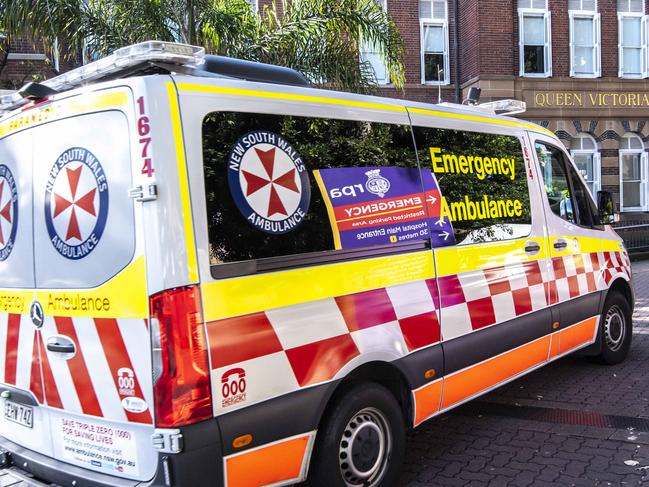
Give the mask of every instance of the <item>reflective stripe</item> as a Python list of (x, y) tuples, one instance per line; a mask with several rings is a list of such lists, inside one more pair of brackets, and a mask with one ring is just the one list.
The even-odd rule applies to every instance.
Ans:
[(594, 317), (566, 328), (558, 332), (559, 338), (559, 344), (560, 354), (564, 354), (585, 344), (594, 342), (596, 338), (597, 326), (600, 317)]
[(47, 351), (46, 351), (42, 333), (38, 333), (39, 337), (41, 350), (41, 357), (43, 381), (44, 386), (46, 405), (53, 407), (63, 409), (63, 406), (49, 361), (49, 357)]
[(73, 324), (72, 319), (65, 317), (56, 317), (55, 321), (59, 334), (69, 337), (77, 346), (77, 350), (75, 356), (66, 361), (73, 381), (75, 390), (80, 401), (83, 413), (95, 416), (102, 416), (102, 410), (98, 401), (96, 393), (89, 375), (88, 369), (83, 349), (80, 345), (79, 339)]
[[(150, 338), (147, 320), (139, 321), (126, 320), (120, 319), (117, 323), (126, 351), (139, 385), (149, 408), (149, 417), (148, 422), (152, 423), (153, 393), (152, 374), (150, 360), (151, 355), (150, 350)], [(146, 349), (146, 353), (141, 352)]]
[(431, 116), (456, 119), (474, 122), (485, 123), (525, 129), (546, 134), (556, 138), (556, 135), (552, 132), (539, 126), (514, 120), (509, 120), (484, 116), (453, 113), (435, 110), (409, 107), (408, 110), (413, 113)]
[(440, 409), (440, 401), (442, 396), (443, 380), (439, 379), (439, 380), (425, 385), (420, 388), (413, 391), (414, 405), (414, 420), (413, 425), (416, 426), (437, 413)]
[(548, 130), (532, 124), (517, 121), (485, 116), (449, 112), (445, 111), (403, 106), (403, 105), (355, 100), (322, 96), (247, 89), (218, 86), (211, 86), (188, 83), (179, 83), (177, 88), (181, 91), (188, 91), (260, 98), (273, 99), (288, 101), (301, 101), (309, 103), (327, 104), (341, 106), (400, 112), (407, 112), (436, 117), (521, 128), (550, 135), (554, 138), (555, 134)]
[(185, 83), (178, 83), (178, 87), (179, 91), (188, 91), (250, 97), (282, 100), (287, 101), (303, 101), (305, 102), (343, 106), (400, 112), (406, 113), (406, 107), (396, 104), (380, 103), (312, 95), (290, 93), (226, 87), (220, 86), (213, 86)]
[(176, 91), (172, 82), (167, 82), (167, 86), (176, 155), (179, 185), (185, 234), (185, 241), (187, 252), (187, 261), (189, 277), (189, 283), (187, 284), (198, 282), (198, 273), (191, 206), (189, 186), (181, 121)]
[(39, 345), (39, 333), (34, 330), (32, 334), (33, 338), (32, 343), (32, 354), (29, 384), (29, 390), (33, 392), (39, 403), (43, 404), (44, 400), (40, 358)]
[(205, 317), (206, 321), (210, 321), (317, 300), (356, 293), (435, 277), (431, 251), (421, 252), (297, 269), (205, 283), (202, 288)]
[(304, 478), (309, 455), (308, 455), (315, 433), (308, 434), (282, 440), (224, 458), (225, 487), (253, 487), (278, 484), (283, 485), (292, 481), (298, 481)]
[[(547, 254), (547, 244), (544, 238), (530, 238), (505, 241), (500, 241), (469, 245), (435, 249), (435, 257), (438, 277), (497, 267), (512, 263), (538, 260)], [(524, 244), (529, 241), (533, 241), (541, 245), (541, 251), (535, 256), (531, 257), (524, 251)]]
[(40, 125), (44, 123), (78, 114), (122, 107), (128, 103), (129, 96), (126, 90), (122, 89), (118, 91), (101, 91), (86, 93), (67, 99), (54, 102), (15, 113), (0, 124), (0, 138), (23, 129)]
[[(130, 359), (121, 333), (116, 320), (108, 319), (96, 319), (95, 321), (101, 343), (101, 348), (107, 360), (109, 367), (106, 377), (109, 381), (112, 376), (111, 384), (108, 389), (115, 395), (117, 400), (123, 399), (122, 395), (118, 392), (120, 388), (119, 381), (119, 377), (125, 375), (120, 373), (120, 369), (127, 368), (133, 373), (133, 388), (134, 397), (143, 399), (142, 389)], [(152, 420), (149, 409), (141, 413), (137, 413), (126, 411), (126, 415), (131, 422), (137, 422), (150, 424)], [(148, 340), (142, 343), (138, 351), (135, 355), (142, 355), (144, 350), (149, 353), (147, 346), (145, 350), (142, 346), (148, 344)], [(118, 408), (123, 415), (124, 412), (120, 403)], [(151, 403), (147, 403), (150, 407)]]
[(7, 352), (6, 343), (7, 337), (8, 319), (9, 315), (6, 313), (0, 313), (0, 383), (5, 381), (6, 356), (6, 350)]
[[(84, 355), (93, 358), (86, 361), (90, 378), (102, 411), (108, 411), (113, 419), (124, 421), (127, 417), (121, 405), (119, 396), (116, 389), (116, 371), (111, 370), (106, 355), (111, 356), (110, 352), (105, 354), (103, 350), (109, 350), (100, 338), (101, 334), (98, 330), (99, 326), (95, 327), (95, 323), (92, 318), (76, 318), (73, 323), (79, 339), (78, 347), (84, 351)], [(103, 320), (109, 322), (114, 320)], [(108, 330), (113, 331), (112, 327)]]
[(15, 385), (16, 383), (19, 337), (20, 329), (21, 315), (13, 314), (8, 315), (7, 335), (5, 359), (5, 367), (4, 380), (6, 383)]
[[(44, 353), (48, 355), (48, 360), (52, 375), (59, 399), (63, 408), (67, 411), (74, 413), (81, 413), (82, 409), (80, 401), (75, 388), (71, 373), (66, 361), (58, 357), (45, 349)], [(53, 317), (46, 316), (41, 332), (43, 337), (47, 337), (57, 335), (58, 331)], [(46, 399), (50, 399), (48, 395)]]
[(28, 314), (30, 305), (34, 297), (42, 304), (46, 316), (86, 317), (90, 315), (94, 317), (105, 318), (148, 318), (148, 300), (146, 288), (146, 276), (144, 256), (140, 256), (132, 261), (125, 269), (104, 284), (94, 289), (70, 290), (30, 290), (0, 289), (1, 293), (9, 299), (13, 299), (22, 304), (22, 313)]
[(481, 363), (445, 377), (442, 398), (442, 409), (446, 409), (456, 404), (474, 396), (531, 368), (546, 362), (551, 338), (546, 336)]
[(547, 363), (548, 358), (553, 359), (568, 352), (595, 342), (598, 327), (599, 317), (595, 316), (541, 338), (470, 367), (447, 376), (444, 379), (441, 410), (445, 410), (488, 390), (493, 387), (509, 380), (533, 368)]

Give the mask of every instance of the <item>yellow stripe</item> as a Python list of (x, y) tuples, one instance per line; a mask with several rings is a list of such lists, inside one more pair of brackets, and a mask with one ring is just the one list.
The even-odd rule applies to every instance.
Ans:
[(216, 86), (211, 86), (183, 83), (178, 83), (178, 89), (182, 91), (190, 91), (242, 96), (294, 101), (302, 101), (316, 103), (346, 106), (361, 108), (384, 110), (406, 113), (405, 106), (367, 102), (355, 100), (299, 94), (235, 88)]
[(244, 277), (206, 283), (202, 285), (202, 291), (206, 320), (210, 321), (297, 304), (421, 280), (433, 278), (435, 274), (431, 251), (422, 252), (348, 262)]
[(340, 233), (336, 221), (335, 213), (330, 199), (328, 193), (324, 184), (319, 170), (314, 170), (313, 173), (315, 179), (320, 190), (326, 207), (329, 220), (331, 226), (335, 249), (338, 250), (342, 249), (342, 246), (340, 238)]
[(555, 134), (548, 130), (536, 125), (520, 122), (513, 120), (507, 120), (496, 118), (492, 118), (484, 116), (452, 113), (442, 111), (417, 108), (408, 108), (408, 110), (413, 113), (424, 115), (449, 118), (482, 123), (488, 123), (513, 127), (522, 128), (551, 135), (554, 138)]
[(44, 104), (43, 107), (36, 107), (16, 114), (0, 124), (0, 137), (3, 137), (13, 132), (27, 128), (39, 125), (43, 123), (79, 114), (121, 107), (125, 106), (128, 102), (128, 92), (124, 90), (118, 91), (89, 93), (49, 104)]
[[(507, 241), (492, 242), (480, 244), (435, 249), (438, 276), (443, 276), (490, 268), (527, 261), (532, 261), (547, 257), (547, 245), (544, 238), (530, 238)], [(525, 242), (533, 241), (541, 245), (541, 251), (535, 256), (528, 256), (524, 250)]]
[(461, 120), (494, 124), (527, 129), (548, 134), (554, 137), (556, 135), (548, 130), (538, 126), (512, 120), (506, 120), (484, 116), (452, 113), (443, 111), (408, 107), (381, 103), (376, 103), (338, 98), (278, 92), (214, 86), (201, 85), (186, 83), (178, 83), (178, 89), (182, 91), (190, 91), (222, 94), (295, 101), (299, 101), (364, 108), (402, 112), (409, 112), (425, 115)]
[(18, 313), (26, 314), (34, 297), (41, 303), (47, 316), (85, 317), (100, 318), (139, 318), (144, 319), (148, 317), (148, 300), (146, 286), (146, 273), (144, 256), (136, 259), (117, 275), (104, 284), (96, 288), (87, 290), (48, 290), (44, 289), (34, 290), (24, 290), (8, 289), (0, 290), (0, 312)]
[(573, 253), (585, 253), (608, 252), (617, 252), (621, 251), (620, 242), (615, 240), (575, 236), (563, 235), (565, 236), (554, 236), (550, 237), (552, 243), (553, 242), (558, 239), (565, 239), (569, 246), (563, 252), (555, 252), (559, 255), (563, 255)]
[(185, 231), (185, 240), (187, 251), (187, 260), (190, 283), (198, 282), (198, 274), (195, 243), (193, 228), (193, 221), (191, 211), (190, 195), (185, 156), (185, 151), (178, 104), (175, 90), (172, 82), (167, 82), (172, 124), (176, 154), (183, 219)]

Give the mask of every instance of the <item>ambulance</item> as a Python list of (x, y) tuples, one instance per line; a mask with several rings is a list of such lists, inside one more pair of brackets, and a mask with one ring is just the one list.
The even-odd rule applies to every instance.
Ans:
[(442, 106), (314, 89), (301, 75), (288, 69), (206, 55), (201, 48), (171, 43), (147, 42), (117, 50), (112, 55), (2, 99), (0, 123), (0, 480), (5, 484), (76, 486), (278, 486), (306, 481), (315, 486), (391, 486), (397, 484), (408, 429), (579, 349), (606, 364), (620, 363), (629, 351), (634, 301), (629, 256), (611, 225), (615, 216), (612, 195), (600, 191), (597, 205), (561, 142), (544, 127), (475, 109)]

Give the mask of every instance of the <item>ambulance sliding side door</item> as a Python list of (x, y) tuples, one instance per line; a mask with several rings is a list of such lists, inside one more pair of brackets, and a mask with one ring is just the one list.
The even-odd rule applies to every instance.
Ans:
[(548, 232), (548, 245), (551, 259), (550, 268), (552, 275), (549, 285), (550, 302), (553, 310), (553, 322), (557, 332), (553, 339), (550, 358), (567, 353), (595, 340), (601, 292), (598, 291), (598, 276), (605, 265), (603, 251), (604, 226), (597, 226), (597, 209), (584, 183), (573, 166), (566, 152), (554, 139), (536, 134), (530, 134), (539, 168), (542, 197)]
[(441, 406), (444, 410), (486, 391), (511, 378), (546, 362), (550, 345), (551, 313), (547, 306), (546, 280), (548, 251), (544, 230), (541, 196), (533, 174), (529, 170), (529, 152), (524, 153), (523, 134), (506, 135), (463, 130), (457, 125), (442, 129), (438, 112), (434, 114), (418, 109), (410, 109), (421, 168), (430, 168), (440, 190), (433, 212), (433, 245), (440, 304), (441, 331), (445, 360), (445, 375)]

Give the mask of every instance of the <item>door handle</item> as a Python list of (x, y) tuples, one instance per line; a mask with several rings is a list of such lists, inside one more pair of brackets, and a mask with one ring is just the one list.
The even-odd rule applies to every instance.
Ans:
[(541, 248), (540, 244), (539, 243), (533, 241), (529, 241), (525, 243), (524, 250), (527, 254), (534, 255), (540, 252)]
[(53, 336), (48, 339), (46, 347), (48, 351), (56, 353), (66, 354), (73, 354), (76, 352), (76, 348), (74, 342), (70, 339), (64, 336)]
[(554, 246), (553, 244), (555, 250), (564, 250), (568, 247), (568, 243), (566, 240), (562, 239), (558, 239), (554, 242)]

